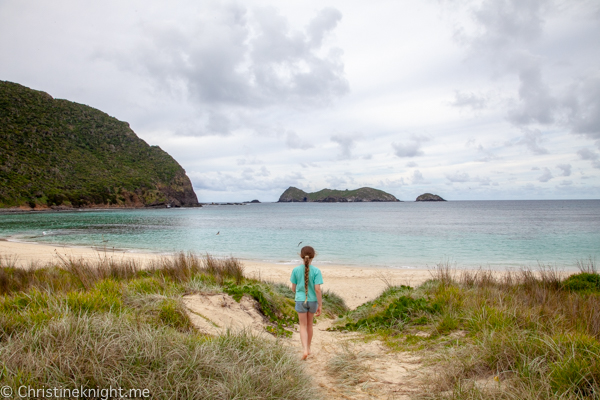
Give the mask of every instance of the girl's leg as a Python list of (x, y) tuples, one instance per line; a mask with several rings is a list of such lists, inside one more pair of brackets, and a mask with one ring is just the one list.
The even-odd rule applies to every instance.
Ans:
[[(304, 360), (308, 357), (309, 353), (308, 336), (307, 327), (308, 329), (308, 324), (307, 313), (298, 313), (299, 322), (300, 326), (300, 337), (303, 349), (303, 353), (302, 360)], [(311, 334), (312, 332), (312, 325), (311, 327)]]
[(311, 349), (311, 344), (313, 333), (313, 319), (314, 313), (306, 312), (307, 318), (307, 322), (306, 326), (307, 330), (307, 350), (308, 350), (307, 354), (309, 355), (311, 354), (310, 347)]

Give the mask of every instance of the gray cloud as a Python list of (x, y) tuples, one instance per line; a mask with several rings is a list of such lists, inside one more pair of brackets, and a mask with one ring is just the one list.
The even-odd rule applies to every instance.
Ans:
[(244, 159), (246, 158), (240, 159), (236, 159), (237, 166), (238, 165), (258, 165), (264, 163), (255, 157), (254, 157), (250, 159)]
[(477, 148), (477, 151), (483, 156), (476, 161), (484, 162), (488, 162), (499, 159), (499, 157), (494, 153), (491, 150), (484, 148), (480, 143)]
[[(592, 139), (600, 141), (600, 76), (596, 73), (591, 72), (589, 77), (576, 81), (570, 88), (563, 101), (563, 105), (568, 109), (568, 123), (574, 133), (582, 134)], [(597, 143), (600, 148), (600, 142)]]
[(454, 183), (466, 183), (470, 182), (479, 183), (480, 186), (488, 186), (492, 185), (494, 186), (498, 186), (498, 182), (494, 182), (488, 177), (482, 177), (478, 176), (472, 177), (468, 174), (469, 173), (456, 171), (451, 174), (446, 174), (446, 178), (449, 182), (448, 185), (452, 185)]
[(488, 186), (493, 183), (489, 177), (479, 178), (479, 177), (475, 180), (482, 186)]
[[(303, 108), (326, 104), (350, 91), (339, 49), (325, 47), (322, 40), (336, 28), (342, 16), (338, 10), (327, 8), (320, 11), (309, 23), (305, 31), (292, 30), (286, 19), (273, 7), (250, 9), (238, 4), (220, 5), (214, 4), (203, 11), (193, 23), (184, 24), (152, 21), (144, 23), (144, 39), (125, 51), (106, 50), (100, 53), (102, 58), (116, 62), (122, 69), (144, 75), (161, 91), (175, 97), (188, 97), (200, 106), (201, 120), (193, 122), (194, 130), (179, 130), (188, 135), (222, 135), (241, 125), (239, 113), (271, 106), (289, 105)], [(230, 116), (222, 112), (226, 107)]]
[(391, 179), (387, 178), (384, 180), (379, 180), (379, 182), (375, 185), (370, 185), (373, 186), (386, 187), (395, 188), (407, 185), (407, 183), (403, 177), (401, 177), (397, 179)]
[(271, 174), (269, 170), (264, 166), (261, 166), (260, 170), (255, 174), (258, 176), (264, 176), (262, 177), (270, 176)]
[(422, 135), (412, 135), (409, 142), (403, 144), (394, 142), (390, 145), (393, 147), (395, 155), (400, 158), (409, 158), (423, 155), (424, 153), (421, 148), (423, 142), (426, 142), (430, 140), (430, 138)]
[(549, 169), (546, 167), (544, 168), (543, 169), (543, 173), (538, 179), (539, 182), (547, 182), (553, 178), (553, 176)]
[[(573, 10), (589, 15), (592, 9), (598, 14), (598, 7), (586, 2), (559, 3), (540, 0), (485, 0), (481, 2), (464, 2), (475, 24), (473, 27), (459, 26), (455, 33), (455, 39), (470, 50), (478, 59), (482, 57), (491, 64), (496, 76), (505, 74), (516, 75), (519, 81), (518, 92), (508, 103), (507, 119), (516, 126), (526, 127), (532, 124), (553, 125), (560, 127), (567, 127), (572, 133), (581, 134), (596, 141), (600, 149), (600, 79), (597, 69), (588, 68), (578, 71), (568, 87), (564, 89), (566, 82), (548, 81), (544, 80), (544, 71), (548, 69), (549, 59), (549, 50), (536, 47), (544, 37), (545, 19), (552, 13), (567, 13)], [(456, 91), (453, 105), (477, 107), (481, 104), (480, 99), (472, 93)], [(527, 146), (536, 154), (544, 154), (544, 150), (534, 143)], [(570, 49), (551, 46), (566, 55)], [(541, 54), (544, 49), (547, 53)]]
[(412, 183), (415, 184), (425, 183), (425, 179), (422, 174), (419, 170), (414, 170), (411, 179)]
[(286, 145), (291, 149), (300, 149), (304, 150), (309, 149), (314, 147), (312, 144), (302, 140), (298, 134), (292, 131), (288, 131), (286, 135)]
[(538, 58), (526, 53), (519, 52), (517, 55), (513, 56), (513, 62), (517, 70), (520, 83), (518, 92), (519, 100), (518, 104), (513, 108), (509, 110), (508, 119), (516, 125), (526, 125), (532, 123), (550, 124), (554, 122), (555, 118), (554, 114), (557, 108), (558, 104), (557, 100), (551, 95), (549, 86), (543, 82)]
[(547, 2), (540, 0), (499, 0), (495, 1), (484, 1), (472, 9), (472, 17), (479, 27), (475, 33), (469, 34), (460, 29), (455, 36), (460, 41), (473, 47), (475, 51), (494, 53), (515, 45), (521, 46), (540, 37), (544, 21), (542, 17), (544, 6)]
[(222, 135), (224, 136), (229, 135), (234, 127), (233, 121), (222, 112), (215, 111), (211, 111), (208, 115), (208, 121), (206, 125), (206, 131), (203, 133), (210, 134)]
[(561, 175), (566, 177), (571, 175), (571, 165), (569, 164), (561, 164), (557, 165), (557, 169), (558, 168), (563, 171)]
[[(263, 169), (256, 171), (250, 168), (245, 168), (239, 176), (231, 173), (223, 173), (219, 172), (202, 174), (202, 173), (189, 174), (195, 189), (214, 191), (221, 192), (246, 190), (251, 191), (259, 190), (266, 191), (277, 189), (278, 190), (292, 186), (301, 186), (301, 182), (305, 179), (303, 175), (299, 173), (291, 173), (284, 176), (280, 176), (272, 178), (265, 178), (265, 172)], [(271, 175), (267, 170), (266, 175)]]
[(486, 107), (487, 99), (483, 96), (477, 95), (471, 92), (467, 93), (462, 92), (457, 90), (455, 92), (453, 101), (450, 102), (450, 105), (456, 107), (467, 107), (476, 110), (482, 109)]
[(413, 161), (410, 161), (405, 164), (407, 168), (417, 167), (418, 165), (417, 163)]
[(394, 152), (396, 156), (401, 158), (404, 157), (413, 157), (420, 156), (424, 154), (421, 148), (421, 143), (412, 141), (414, 142), (409, 142), (405, 144), (399, 143), (392, 143), (392, 147), (394, 148)]
[(328, 32), (334, 29), (342, 18), (342, 13), (338, 10), (334, 8), (325, 8), (309, 23), (307, 31), (311, 47), (316, 48), (321, 48), (323, 39)]
[(355, 185), (355, 180), (350, 173), (347, 173), (342, 176), (338, 175), (328, 175), (325, 179), (331, 187), (331, 188), (340, 190), (347, 189), (349, 185)]
[(465, 172), (461, 172), (457, 171), (452, 174), (447, 174), (446, 177), (450, 182), (455, 183), (460, 183), (469, 182), (470, 180), (469, 174)]
[(525, 146), (531, 152), (538, 155), (547, 154), (548, 150), (540, 145), (540, 143), (542, 140), (542, 134), (540, 130), (536, 129), (532, 129), (522, 128), (523, 135), (520, 139), (515, 142), (508, 142), (504, 144), (508, 146), (517, 145)]
[(356, 145), (355, 141), (361, 135), (351, 134), (349, 135), (335, 135), (331, 136), (331, 140), (339, 145), (340, 152), (338, 156), (339, 159), (352, 159), (352, 150)]
[(600, 157), (598, 153), (592, 151), (587, 148), (583, 148), (577, 151), (577, 153), (582, 160), (587, 160), (592, 162), (592, 166), (595, 168), (600, 168)]

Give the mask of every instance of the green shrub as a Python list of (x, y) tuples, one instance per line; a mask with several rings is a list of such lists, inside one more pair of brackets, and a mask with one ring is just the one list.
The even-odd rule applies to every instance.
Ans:
[(322, 311), (325, 316), (332, 318), (337, 316), (341, 316), (350, 310), (349, 309), (342, 298), (334, 292), (327, 290), (325, 290), (322, 294), (323, 309)]
[(184, 306), (179, 302), (173, 299), (164, 299), (159, 307), (158, 320), (166, 326), (182, 331), (188, 331), (193, 330), (193, 326), (186, 311)]
[(162, 282), (158, 279), (154, 277), (146, 277), (144, 278), (135, 279), (127, 283), (126, 289), (129, 294), (148, 294), (153, 293), (160, 294), (164, 293), (164, 282)]
[(600, 292), (600, 274), (594, 273), (584, 273), (575, 274), (568, 277), (562, 284), (563, 289), (570, 291), (577, 292)]
[[(336, 329), (353, 330), (364, 330), (368, 332), (375, 332), (382, 329), (391, 329), (402, 330), (407, 322), (417, 325), (425, 324), (428, 320), (427, 315), (438, 314), (441, 307), (437, 304), (430, 304), (426, 299), (420, 298), (416, 299), (403, 295), (393, 301), (382, 310), (353, 322), (349, 322)], [(376, 308), (376, 302), (371, 308)]]

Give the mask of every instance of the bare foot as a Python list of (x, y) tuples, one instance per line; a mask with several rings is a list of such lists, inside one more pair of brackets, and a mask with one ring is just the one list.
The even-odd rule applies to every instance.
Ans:
[(301, 359), (302, 360), (306, 360), (309, 354), (308, 353), (304, 353)]

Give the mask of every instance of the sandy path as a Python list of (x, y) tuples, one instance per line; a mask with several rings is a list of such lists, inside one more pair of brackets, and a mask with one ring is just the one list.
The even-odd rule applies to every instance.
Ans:
[[(312, 353), (306, 362), (307, 371), (313, 378), (324, 399), (408, 399), (411, 394), (419, 390), (419, 382), (427, 370), (423, 366), (419, 357), (413, 353), (392, 352), (377, 340), (365, 342), (362, 335), (358, 333), (345, 333), (327, 330), (332, 324), (333, 320), (321, 318), (314, 327), (314, 334), (311, 349)], [(237, 330), (248, 329), (255, 335), (261, 335), (267, 340), (275, 340), (274, 336), (266, 333), (265, 328), (268, 324), (267, 319), (259, 313), (256, 301), (245, 295), (239, 303), (227, 294), (216, 293), (214, 294), (194, 294), (183, 296), (183, 302), (187, 308), (192, 323), (202, 332), (215, 335), (223, 333), (228, 329)], [(355, 375), (356, 382), (341, 381), (329, 373), (327, 366), (333, 358), (341, 354), (356, 354), (365, 370)], [(281, 339), (283, 344), (290, 347), (300, 359), (302, 352), (299, 334), (297, 327), (291, 338)]]
[[(311, 349), (312, 354), (306, 362), (308, 371), (312, 376), (322, 392), (323, 398), (332, 399), (409, 399), (410, 395), (418, 391), (421, 379), (427, 370), (422, 364), (420, 358), (413, 353), (393, 352), (388, 349), (379, 341), (375, 340), (365, 343), (361, 334), (355, 333), (345, 333), (327, 330), (334, 320), (321, 319), (314, 327), (314, 334)], [(367, 369), (361, 376), (358, 383), (344, 383), (327, 373), (327, 365), (336, 355), (349, 352), (359, 355), (359, 360)], [(299, 358), (302, 352), (299, 333), (295, 332), (291, 339), (287, 340), (288, 344), (297, 351)]]

